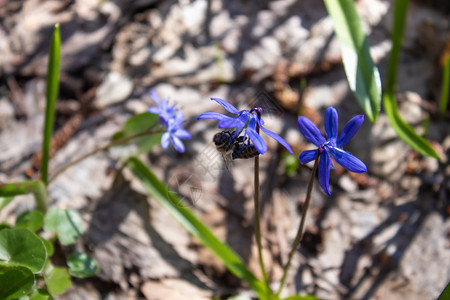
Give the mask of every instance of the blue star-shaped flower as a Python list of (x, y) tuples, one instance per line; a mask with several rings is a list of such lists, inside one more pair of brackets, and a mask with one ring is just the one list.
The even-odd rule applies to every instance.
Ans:
[(163, 99), (162, 102), (156, 92), (152, 91), (150, 94), (151, 98), (154, 100), (157, 105), (156, 107), (152, 107), (148, 108), (148, 111), (152, 113), (160, 115), (159, 116), (158, 120), (161, 126), (168, 126), (168, 121), (172, 118), (174, 118), (178, 111), (175, 107), (175, 105), (169, 106), (168, 99)]
[(160, 101), (158, 96), (155, 92), (151, 92), (151, 97), (156, 103), (158, 107), (152, 107), (148, 108), (148, 111), (159, 115), (158, 120), (159, 124), (166, 128), (166, 132), (162, 135), (161, 142), (163, 149), (167, 149), (170, 143), (171, 142), (176, 150), (181, 153), (185, 152), (185, 147), (181, 139), (191, 139), (191, 134), (187, 131), (181, 128), (184, 121), (184, 114), (176, 109), (175, 105), (169, 106), (167, 98)]
[(260, 154), (264, 154), (267, 150), (267, 146), (264, 140), (257, 131), (256, 124), (265, 133), (277, 141), (287, 149), (292, 155), (293, 152), (290, 146), (285, 140), (275, 133), (263, 127), (264, 122), (261, 118), (262, 109), (259, 107), (248, 110), (242, 110), (240, 111), (232, 105), (222, 99), (216, 98), (210, 98), (217, 102), (229, 112), (233, 114), (239, 115), (233, 118), (216, 112), (209, 112), (201, 114), (197, 119), (215, 119), (219, 120), (218, 125), (219, 128), (236, 128), (233, 138), (235, 138), (240, 135), (244, 129), (244, 140), (248, 140), (246, 138), (247, 134), (251, 141)]
[(335, 107), (329, 107), (326, 111), (324, 121), (326, 134), (328, 139), (325, 139), (315, 124), (307, 118), (302, 116), (298, 117), (298, 126), (300, 131), (305, 138), (319, 148), (315, 150), (309, 150), (302, 152), (299, 156), (299, 160), (303, 165), (315, 159), (318, 151), (320, 155), (320, 160), (318, 169), (320, 185), (327, 195), (331, 195), (329, 184), (330, 168), (332, 165), (331, 156), (342, 166), (346, 169), (353, 172), (360, 173), (367, 172), (367, 167), (363, 162), (348, 152), (342, 150), (342, 147), (348, 143), (360, 128), (364, 120), (364, 115), (357, 115), (348, 122), (338, 137), (338, 115)]
[(186, 130), (182, 129), (182, 125), (184, 121), (184, 115), (182, 112), (178, 112), (174, 117), (169, 119), (167, 127), (166, 126), (167, 131), (162, 135), (161, 142), (162, 148), (166, 149), (171, 141), (174, 147), (178, 152), (182, 153), (185, 151), (185, 147), (181, 139), (191, 139), (191, 134)]

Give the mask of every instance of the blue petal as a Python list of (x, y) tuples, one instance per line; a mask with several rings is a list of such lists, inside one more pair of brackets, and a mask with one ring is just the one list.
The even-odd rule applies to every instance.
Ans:
[(185, 148), (183, 143), (180, 139), (175, 136), (174, 137), (173, 135), (172, 140), (174, 147), (178, 152), (183, 153), (185, 152)]
[(332, 139), (336, 139), (338, 134), (338, 115), (336, 110), (334, 107), (330, 107), (325, 111), (324, 120), (325, 132), (326, 132), (328, 140)]
[(183, 112), (180, 111), (179, 113), (178, 111), (174, 117), (174, 119), (177, 125), (180, 126), (181, 126), (181, 125), (184, 121), (184, 116)]
[(239, 114), (239, 110), (238, 110), (232, 105), (224, 100), (217, 98), (211, 98), (211, 100), (213, 100), (217, 102), (222, 106), (229, 112), (235, 114)]
[(281, 137), (277, 134), (261, 126), (260, 125), (261, 130), (269, 136), (276, 140), (277, 141), (282, 145), (292, 154), (294, 154), (289, 144)]
[(182, 139), (189, 139), (191, 138), (191, 134), (186, 130), (182, 129), (177, 129), (174, 134), (174, 136), (175, 136)]
[(155, 91), (151, 91), (150, 94), (151, 97), (158, 106), (162, 105), (161, 104), (161, 103), (160, 99), (158, 95)]
[(150, 113), (159, 114), (161, 113), (161, 111), (159, 107), (149, 107), (148, 110)]
[(167, 119), (167, 116), (160, 114), (158, 117), (158, 121), (161, 126), (165, 126), (166, 128), (170, 125), (169, 124), (170, 119)]
[(337, 147), (342, 147), (348, 143), (353, 137), (359, 129), (362, 124), (364, 120), (364, 115), (357, 115), (348, 122), (339, 136), (336, 142)]
[(162, 135), (161, 142), (162, 148), (165, 149), (169, 146), (170, 140), (170, 134), (167, 132), (166, 132)]
[(246, 130), (246, 132), (253, 143), (253, 144), (260, 154), (264, 154), (267, 150), (267, 146), (264, 140), (256, 131), (256, 121), (253, 117), (250, 121)]
[(204, 113), (197, 117), (197, 120), (202, 119), (216, 119), (218, 120), (233, 119), (223, 114), (218, 113), (214, 112), (206, 112), (208, 113)]
[(326, 140), (325, 138), (324, 138), (315, 124), (307, 118), (303, 116), (299, 116), (301, 117), (298, 117), (298, 127), (303, 136), (310, 142), (317, 146), (319, 146), (327, 141)]
[(367, 168), (365, 164), (360, 160), (348, 152), (344, 151), (341, 149), (333, 147), (329, 147), (329, 151), (335, 160), (342, 166), (346, 169), (353, 172), (358, 173), (360, 173), (367, 172)]
[(317, 149), (315, 150), (311, 150), (303, 151), (298, 157), (301, 164), (305, 164), (311, 161), (315, 160), (317, 153), (318, 150)]
[(239, 128), (239, 129), (245, 126), (246, 122), (245, 117), (244, 119), (240, 116), (235, 118), (228, 117), (228, 119), (224, 119), (219, 121), (218, 123), (218, 127), (221, 128)]
[(330, 174), (331, 160), (330, 156), (327, 151), (323, 151), (320, 155), (320, 160), (318, 170), (319, 181), (320, 185), (324, 192), (330, 196), (331, 194), (329, 187), (329, 180)]

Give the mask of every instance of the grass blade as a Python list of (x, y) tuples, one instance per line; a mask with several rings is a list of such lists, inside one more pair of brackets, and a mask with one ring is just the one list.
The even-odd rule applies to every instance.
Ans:
[[(0, 211), (12, 201), (14, 197), (1, 197), (0, 195)], [(1, 190), (1, 186), (0, 188)]]
[(59, 24), (55, 24), (49, 54), (47, 77), (46, 100), (46, 108), (44, 128), (44, 135), (42, 149), (41, 178), (44, 183), (47, 184), (48, 178), (48, 162), (50, 154), (50, 145), (53, 128), (55, 104), (59, 90), (59, 72), (60, 50), (60, 43)]
[(444, 67), (442, 79), (441, 97), (440, 102), (440, 114), (442, 118), (444, 117), (447, 110), (450, 88), (450, 54), (446, 54), (444, 58)]
[(32, 193), (34, 196), (38, 209), (45, 214), (47, 210), (47, 194), (45, 186), (42, 181), (38, 180), (27, 180), (22, 182), (14, 183), (0, 183), (0, 197), (13, 197), (18, 195), (22, 195)]
[(172, 193), (168, 189), (138, 158), (129, 158), (127, 165), (133, 173), (142, 183), (148, 191), (158, 202), (162, 206), (190, 233), (200, 240), (202, 244), (206, 247), (217, 257), (221, 260), (224, 264), (234, 275), (243, 280), (247, 281), (251, 288), (256, 292), (260, 299), (269, 299), (270, 295), (266, 294), (266, 288), (264, 283), (256, 278), (246, 267), (241, 259), (233, 250), (223, 243), (210, 231), (208, 227), (197, 218), (187, 207), (180, 205), (180, 200)]
[(433, 157), (439, 159), (438, 155), (427, 140), (416, 133), (412, 127), (403, 120), (399, 113), (394, 93), (399, 56), (402, 42), (408, 7), (408, 0), (399, 0), (394, 2), (394, 17), (392, 37), (392, 48), (389, 62), (387, 83), (385, 93), (383, 97), (383, 103), (384, 109), (391, 125), (399, 137), (421, 155)]
[(369, 47), (366, 36), (362, 28), (360, 19), (353, 0), (324, 0), (328, 12), (333, 20), (335, 33), (339, 40), (341, 46), (343, 62), (348, 82), (360, 105), (363, 109), (365, 113), (372, 122), (376, 121), (381, 105), (381, 82), (379, 72), (370, 55)]
[(450, 282), (449, 282), (442, 292), (438, 298), (438, 300), (446, 300), (450, 299)]

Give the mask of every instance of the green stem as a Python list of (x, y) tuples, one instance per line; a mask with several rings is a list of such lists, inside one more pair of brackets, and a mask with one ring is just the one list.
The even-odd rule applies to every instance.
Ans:
[(287, 274), (288, 270), (290, 266), (293, 255), (295, 253), (298, 246), (302, 238), (306, 216), (311, 200), (311, 194), (315, 176), (319, 163), (320, 154), (318, 150), (315, 160), (309, 183), (308, 185), (306, 199), (302, 211), (302, 215), (301, 220), (298, 231), (289, 254), (287, 263), (284, 269), (283, 274), (277, 294), (277, 296), (280, 294), (283, 288)]
[(53, 180), (67, 169), (72, 166), (78, 163), (92, 155), (105, 150), (113, 146), (124, 143), (136, 138), (144, 136), (163, 132), (163, 130), (162, 129), (158, 130), (152, 130), (155, 124), (152, 127), (145, 131), (141, 132), (140, 133), (128, 136), (115, 140), (99, 148), (97, 148), (89, 152), (75, 160), (65, 165), (54, 173), (52, 177), (48, 180), (48, 183), (52, 182)]
[(265, 282), (268, 288), (269, 281), (264, 265), (263, 257), (262, 252), (261, 233), (260, 220), (260, 212), (259, 189), (259, 155), (255, 157), (254, 174), (254, 207), (255, 213), (254, 211), (255, 225), (255, 234), (258, 250), (259, 261), (264, 278)]
[(446, 113), (449, 99), (450, 83), (450, 54), (446, 54), (445, 58), (444, 59), (444, 66), (442, 78), (442, 86), (441, 91), (440, 108), (439, 106), (441, 120), (442, 119), (443, 119)]
[(6, 184), (0, 183), (0, 197), (13, 197), (18, 195), (22, 195), (32, 193), (35, 199), (37, 208), (44, 214), (47, 210), (48, 205), (47, 204), (47, 194), (45, 186), (43, 182), (39, 180), (25, 180), (25, 181), (14, 183), (8, 183)]

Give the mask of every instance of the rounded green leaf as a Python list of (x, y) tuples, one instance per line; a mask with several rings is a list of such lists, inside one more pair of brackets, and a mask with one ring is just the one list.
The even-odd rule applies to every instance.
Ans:
[(52, 209), (45, 215), (44, 222), (44, 229), (47, 231), (54, 232), (57, 234), (60, 241), (63, 245), (67, 245), (75, 243), (83, 231), (83, 226), (82, 219), (78, 212), (74, 210), (61, 209), (57, 208), (56, 209)]
[[(129, 118), (121, 131), (117, 132), (113, 135), (113, 140), (117, 141), (118, 140), (129, 136), (138, 134), (149, 128), (153, 125), (158, 123), (158, 115), (146, 112), (139, 114), (135, 115)], [(117, 145), (116, 147), (126, 146), (132, 144), (136, 145), (138, 149), (131, 154), (136, 155), (141, 153), (150, 151), (152, 147), (160, 143), (161, 139), (162, 133), (157, 133), (155, 134), (147, 135), (140, 137), (135, 138), (131, 140), (126, 143)]]
[(70, 287), (72, 283), (70, 277), (70, 275), (67, 269), (68, 268), (60, 267), (53, 267), (51, 271), (46, 275), (44, 277), (45, 282), (50, 293), (54, 295), (58, 295), (62, 294)]
[(49, 241), (40, 236), (37, 236), (40, 238), (44, 245), (46, 249), (47, 255), (49, 257), (51, 257), (52, 256), (54, 252), (54, 248), (52, 243)]
[(29, 297), (29, 300), (52, 300), (53, 298), (47, 290), (43, 289), (34, 289)]
[(84, 278), (88, 277), (93, 276), (98, 272), (98, 266), (95, 260), (90, 257), (85, 253), (73, 252), (68, 258), (67, 263), (69, 267), (69, 272), (72, 276), (80, 278)]
[(5, 229), (0, 232), (0, 261), (5, 261), (8, 265), (23, 266), (29, 268), (34, 273), (40, 272), (44, 266), (47, 256), (46, 248), (40, 238), (35, 234), (27, 229), (21, 228), (16, 228), (14, 229)]
[(43, 213), (37, 210), (31, 210), (23, 213), (17, 217), (16, 224), (15, 228), (26, 228), (33, 232), (35, 232), (41, 228), (43, 223)]
[(26, 295), (33, 288), (35, 281), (34, 275), (32, 271), (25, 267), (15, 266), (13, 267), (0, 267), (0, 299), (13, 299), (21, 297)]

